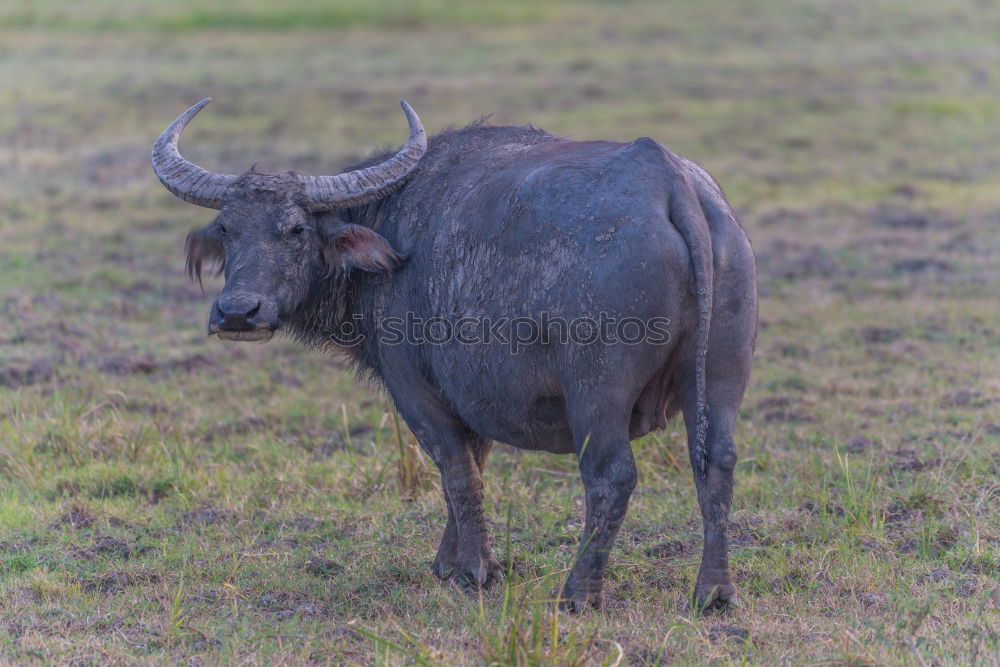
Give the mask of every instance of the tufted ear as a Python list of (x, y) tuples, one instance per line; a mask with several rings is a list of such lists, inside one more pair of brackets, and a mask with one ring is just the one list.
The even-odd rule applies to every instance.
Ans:
[(197, 230), (193, 230), (188, 233), (185, 243), (186, 261), (186, 271), (189, 278), (202, 286), (202, 267), (204, 262), (208, 261), (216, 266), (216, 275), (222, 272), (224, 267), (225, 255), (223, 246), (211, 226)]
[(393, 249), (385, 238), (369, 228), (354, 224), (343, 224), (335, 227), (327, 238), (323, 253), (328, 266), (331, 272), (348, 272), (355, 268), (373, 272), (391, 271), (399, 265), (401, 258)]

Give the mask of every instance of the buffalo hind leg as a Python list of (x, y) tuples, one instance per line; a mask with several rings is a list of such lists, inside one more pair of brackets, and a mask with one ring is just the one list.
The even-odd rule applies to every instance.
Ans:
[[(446, 489), (444, 494), (448, 512), (448, 520), (437, 554), (432, 565), (432, 571), (439, 579), (446, 580), (458, 572), (458, 577), (463, 578), (462, 569), (459, 565), (459, 535), (456, 514)], [(492, 443), (487, 439), (481, 438), (472, 443), (472, 452), (480, 478)], [(494, 581), (500, 577), (494, 576)], [(468, 579), (467, 574), (464, 578)], [(487, 581), (487, 585), (491, 582)]]
[(728, 520), (733, 491), (733, 473), (737, 457), (732, 435), (736, 414), (736, 407), (730, 404), (715, 404), (709, 399), (707, 436), (705, 446), (706, 469), (703, 475), (697, 468), (700, 457), (694, 451), (696, 418), (693, 405), (684, 409), (698, 498), (703, 520), (703, 553), (694, 591), (693, 605), (696, 612), (724, 609), (736, 603), (737, 597), (729, 566), (728, 553)]
[(604, 573), (615, 538), (625, 515), (630, 497), (638, 479), (628, 434), (628, 419), (617, 420), (607, 413), (586, 421), (573, 428), (580, 471), (585, 488), (586, 508), (585, 528), (578, 551), (577, 559), (565, 584), (559, 604), (560, 608), (573, 612), (580, 612), (587, 604), (597, 609), (601, 606)]

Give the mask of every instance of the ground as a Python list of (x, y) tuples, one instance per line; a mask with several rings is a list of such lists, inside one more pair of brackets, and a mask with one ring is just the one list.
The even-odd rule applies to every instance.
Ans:
[[(50, 0), (0, 6), (0, 663), (378, 664), (1000, 664), (1000, 306), (1000, 41), (1000, 6), (979, 0), (932, 1), (580, 3), (310, 2), (132, 2)], [(572, 458), (498, 448), (487, 468), (488, 512), (508, 584), (479, 598), (437, 581), (429, 568), (446, 516), (436, 475), (381, 393), (357, 383), (338, 363), (282, 339), (260, 347), (207, 340), (203, 329), (218, 279), (201, 291), (183, 277), (182, 238), (213, 214), (173, 199), (155, 180), (147, 162), (153, 139), (176, 115), (206, 95), (216, 98), (184, 136), (186, 155), (220, 171), (326, 172), (381, 145), (401, 143), (407, 131), (396, 100), (413, 103), (430, 132), (493, 112), (493, 122), (529, 123), (572, 137), (628, 140), (647, 135), (700, 162), (721, 182), (753, 241), (759, 263), (761, 314), (754, 376), (740, 415), (731, 559), (743, 606), (726, 614), (693, 619), (686, 610), (700, 551), (700, 522), (680, 424), (634, 443), (641, 479), (609, 566), (605, 609), (575, 617), (557, 614), (548, 602), (571, 564), (582, 522), (582, 488)]]

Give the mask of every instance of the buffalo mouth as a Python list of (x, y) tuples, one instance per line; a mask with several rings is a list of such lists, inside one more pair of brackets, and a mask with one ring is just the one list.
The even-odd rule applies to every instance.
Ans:
[(258, 328), (250, 330), (224, 330), (220, 329), (213, 332), (219, 339), (231, 341), (240, 341), (267, 342), (274, 336), (274, 330), (270, 328)]

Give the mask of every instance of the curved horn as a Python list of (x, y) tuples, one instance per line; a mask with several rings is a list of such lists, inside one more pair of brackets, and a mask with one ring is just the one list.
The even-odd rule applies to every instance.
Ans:
[(192, 106), (167, 127), (154, 144), (152, 152), (152, 166), (159, 179), (170, 192), (187, 202), (213, 209), (221, 209), (225, 194), (231, 185), (237, 180), (238, 176), (222, 174), (208, 171), (184, 159), (178, 151), (178, 142), (182, 132), (193, 117), (210, 102), (212, 98), (207, 98)]
[(306, 176), (300, 177), (304, 186), (304, 193), (312, 210), (327, 210), (355, 206), (382, 198), (404, 183), (406, 178), (416, 167), (426, 150), (427, 138), (420, 120), (415, 112), (405, 101), (401, 100), (400, 104), (408, 120), (410, 132), (408, 141), (392, 158), (378, 165), (333, 176)]

